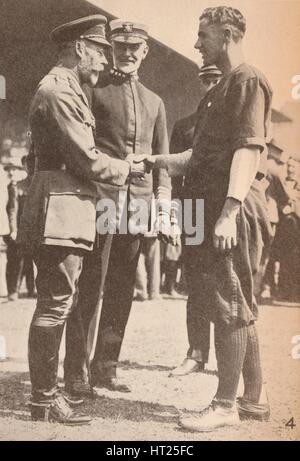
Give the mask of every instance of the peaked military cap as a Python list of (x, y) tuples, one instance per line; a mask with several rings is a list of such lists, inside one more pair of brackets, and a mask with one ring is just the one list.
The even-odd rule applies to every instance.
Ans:
[(107, 46), (111, 46), (109, 42), (107, 41), (105, 31), (105, 27), (107, 20), (105, 16), (97, 14), (99, 15), (92, 15), (80, 18), (64, 24), (57, 27), (50, 33), (50, 39), (56, 43), (60, 43), (75, 40), (80, 38), (84, 39), (100, 44)]
[(144, 40), (148, 40), (149, 36), (148, 35), (148, 27), (144, 24), (136, 22), (125, 21), (120, 19), (115, 19), (110, 22), (110, 28), (111, 32), (110, 36), (111, 40), (126, 43), (130, 43), (134, 44), (143, 42)]
[(222, 77), (222, 72), (214, 65), (210, 65), (208, 66), (202, 66), (198, 74), (199, 77), (204, 77), (208, 76), (217, 77), (217, 76)]

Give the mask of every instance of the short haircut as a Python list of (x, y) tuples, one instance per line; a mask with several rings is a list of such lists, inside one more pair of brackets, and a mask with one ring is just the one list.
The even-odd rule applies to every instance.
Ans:
[(209, 24), (224, 25), (230, 25), (233, 32), (233, 39), (237, 40), (241, 39), (244, 35), (246, 31), (246, 20), (240, 11), (231, 7), (222, 6), (218, 7), (214, 7), (206, 8), (200, 16), (200, 20), (207, 20)]
[(58, 52), (61, 55), (69, 54), (75, 47), (75, 40), (71, 41), (69, 41), (61, 42), (56, 44)]

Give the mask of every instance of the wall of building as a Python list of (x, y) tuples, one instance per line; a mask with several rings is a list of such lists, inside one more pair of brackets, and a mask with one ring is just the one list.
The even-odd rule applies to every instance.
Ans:
[[(5, 134), (9, 135), (11, 130), (16, 130), (18, 134), (27, 127), (27, 117), (30, 101), (37, 83), (51, 68), (55, 63), (55, 48), (48, 38), (50, 31), (56, 26), (70, 20), (90, 14), (103, 13), (111, 20), (113, 16), (83, 0), (1, 0), (0, 30), (1, 34), (0, 39), (3, 44), (0, 69), (2, 74), (6, 79), (6, 101), (0, 101), (0, 140)], [(194, 111), (199, 99), (199, 93), (197, 75), (198, 69), (195, 63), (153, 39), (149, 39), (150, 51), (147, 58), (142, 65), (140, 76), (143, 83), (162, 97), (166, 106), (169, 130), (176, 120)]]

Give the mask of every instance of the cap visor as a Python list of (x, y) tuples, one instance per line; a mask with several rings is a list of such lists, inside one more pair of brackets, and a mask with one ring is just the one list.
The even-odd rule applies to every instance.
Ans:
[(197, 76), (202, 77), (213, 77), (211, 78), (217, 77), (221, 77), (222, 75), (222, 73), (212, 72), (204, 72), (206, 73), (201, 72), (197, 74), (199, 75)]
[(83, 39), (99, 44), (104, 45), (110, 48), (111, 48), (111, 43), (110, 43), (105, 39), (100, 37), (98, 38), (93, 38), (83, 37)]
[(135, 44), (142, 43), (146, 41), (146, 38), (139, 37), (133, 36), (128, 36), (118, 35), (120, 36), (115, 36), (111, 37), (111, 40), (114, 41), (121, 43), (126, 43)]

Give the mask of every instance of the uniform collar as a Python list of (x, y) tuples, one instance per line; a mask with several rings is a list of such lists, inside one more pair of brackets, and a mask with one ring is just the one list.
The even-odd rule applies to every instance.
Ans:
[(127, 74), (120, 70), (115, 67), (113, 67), (110, 71), (110, 75), (115, 79), (121, 81), (129, 81), (127, 80), (134, 81), (138, 81), (139, 79), (138, 73), (136, 72), (132, 74)]
[(71, 79), (75, 81), (80, 88), (79, 79), (77, 75), (73, 70), (63, 66), (55, 66), (50, 70), (49, 74), (52, 75), (56, 75), (66, 79)]

